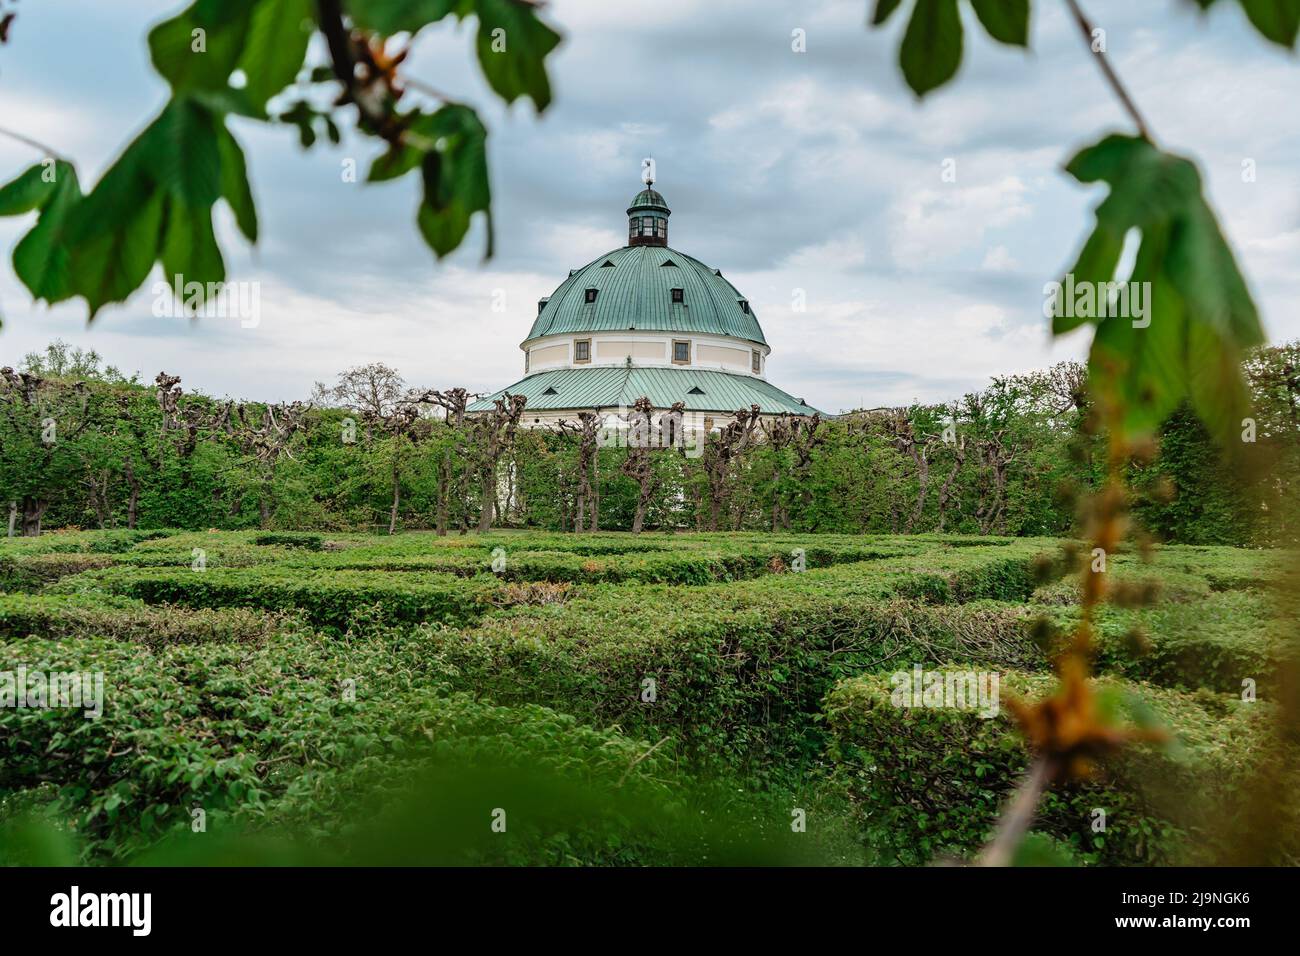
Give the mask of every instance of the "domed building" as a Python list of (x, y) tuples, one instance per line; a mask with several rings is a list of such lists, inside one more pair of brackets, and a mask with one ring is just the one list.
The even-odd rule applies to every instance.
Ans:
[(468, 413), (488, 411), (495, 400), (509, 394), (527, 397), (522, 424), (539, 428), (563, 419), (573, 420), (579, 411), (609, 412), (629, 408), (643, 395), (661, 412), (680, 402), (684, 405), (683, 427), (708, 431), (725, 425), (738, 409), (758, 405), (764, 415), (813, 415), (816, 410), (767, 381), (766, 372), (770, 349), (749, 300), (724, 277), (721, 271), (668, 246), (669, 206), (650, 181), (628, 206), (628, 243), (573, 271), (550, 296), (540, 299), (536, 319), (522, 344), (525, 378), (468, 406)]

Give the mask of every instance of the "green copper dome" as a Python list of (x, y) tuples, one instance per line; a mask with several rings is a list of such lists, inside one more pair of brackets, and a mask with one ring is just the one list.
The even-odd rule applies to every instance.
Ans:
[(648, 187), (637, 194), (626, 211), (630, 216), (634, 211), (648, 210), (660, 210), (670, 215), (670, 211), (665, 199), (658, 191)]
[[(635, 330), (730, 336), (766, 345), (764, 334), (746, 298), (716, 270), (667, 246), (635, 245), (608, 252), (572, 273), (543, 304), (525, 342), (547, 335), (608, 331)], [(681, 289), (680, 302), (672, 292)]]

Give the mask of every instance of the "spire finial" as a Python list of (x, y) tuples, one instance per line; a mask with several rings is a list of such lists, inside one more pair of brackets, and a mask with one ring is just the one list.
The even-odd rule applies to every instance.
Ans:
[(655, 160), (651, 157), (647, 157), (642, 159), (642, 178), (647, 187), (652, 186), (656, 178), (655, 171)]

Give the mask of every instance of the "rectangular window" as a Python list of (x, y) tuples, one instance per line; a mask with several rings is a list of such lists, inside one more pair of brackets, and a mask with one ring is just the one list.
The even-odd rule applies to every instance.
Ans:
[(684, 290), (680, 288), (673, 288), (671, 291), (671, 301), (674, 303), (684, 303)]
[(656, 221), (656, 236), (659, 238), (666, 238), (666, 220), (660, 219)]
[(752, 370), (755, 375), (761, 372), (761, 353), (757, 350), (752, 350), (751, 355), (751, 360)]
[(574, 359), (575, 363), (586, 363), (590, 361), (591, 347), (591, 339), (581, 339), (575, 341), (574, 350)]
[(690, 364), (691, 356), (691, 346), (689, 341), (685, 340), (673, 340), (673, 364)]
[(525, 368), (524, 370), (526, 374), (529, 372), (530, 358), (530, 350), (525, 350)]
[(597, 296), (597, 290), (594, 288), (589, 288), (585, 290), (585, 303), (595, 303)]

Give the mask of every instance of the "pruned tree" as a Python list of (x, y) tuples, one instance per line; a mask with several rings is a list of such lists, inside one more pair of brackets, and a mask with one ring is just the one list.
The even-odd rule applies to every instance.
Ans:
[(775, 417), (769, 422), (763, 424), (765, 439), (772, 453), (773, 463), (771, 513), (771, 531), (780, 529), (791, 530), (791, 521), (786, 483), (787, 479), (799, 488), (799, 497), (805, 500), (812, 495), (805, 480), (815, 449), (825, 441), (820, 415), (800, 416), (787, 414)]
[(214, 405), (206, 401), (182, 402), (181, 378), (161, 371), (155, 378), (156, 396), (162, 415), (160, 430), (162, 436), (171, 438), (173, 445), (182, 459), (188, 460), (194, 453), (200, 440), (210, 434), (230, 431), (230, 417), (235, 404), (232, 400)]
[(457, 459), (464, 460), (468, 453), (468, 438), (465, 427), (465, 411), (470, 399), (469, 393), (464, 388), (457, 387), (446, 390), (425, 390), (415, 397), (416, 402), (435, 406), (443, 411), (441, 417), (448, 432), (439, 462), (435, 527), (437, 536), (446, 536), (452, 501), (456, 501), (458, 509), (457, 522), (463, 533), (467, 530), (463, 491), (460, 487)]
[(583, 533), (586, 518), (589, 512), (591, 532), (599, 531), (599, 497), (595, 487), (595, 470), (598, 451), (598, 437), (601, 421), (599, 412), (583, 411), (578, 414), (578, 420), (575, 424), (562, 419), (556, 423), (556, 430), (563, 434), (574, 434), (577, 438), (577, 489), (575, 494), (574, 533)]
[(930, 477), (930, 450), (931, 436), (919, 433), (908, 409), (895, 409), (882, 423), (897, 450), (912, 461), (916, 482), (916, 493), (913, 505), (904, 522), (902, 529), (903, 533), (912, 533), (923, 516), (928, 497)]
[(642, 531), (649, 506), (660, 485), (660, 479), (654, 465), (653, 454), (656, 445), (661, 443), (668, 448), (675, 444), (685, 403), (675, 403), (670, 411), (664, 415), (669, 432), (665, 440), (653, 420), (654, 407), (647, 396), (636, 398), (628, 418), (627, 456), (621, 466), (621, 472), (638, 484), (638, 495), (631, 531), (636, 535)]
[(227, 432), (246, 460), (255, 465), (260, 483), (259, 502), (260, 520), (262, 527), (269, 527), (274, 499), (274, 485), (277, 469), (283, 458), (293, 459), (292, 446), (293, 438), (306, 428), (306, 417), (312, 405), (296, 401), (291, 403), (268, 404), (263, 406), (240, 404), (234, 405), (233, 414), (227, 414), (225, 421)]
[(420, 415), (417, 397), (413, 395), (386, 414), (363, 414), (368, 434), (383, 434), (387, 448), (387, 460), (391, 490), (391, 502), (389, 515), (388, 534), (395, 534), (400, 507), (403, 469), (409, 449), (427, 432), (427, 424)]
[(936, 500), (938, 515), (936, 532), (944, 532), (949, 507), (953, 497), (954, 484), (965, 466), (967, 458), (967, 437), (964, 430), (958, 428), (959, 406), (954, 402), (949, 408), (949, 422), (952, 428), (951, 435), (945, 434), (943, 440), (951, 456), (951, 467), (937, 491)]
[(761, 417), (760, 406), (755, 404), (746, 409), (737, 410), (732, 421), (706, 443), (702, 457), (702, 465), (706, 478), (706, 488), (708, 508), (708, 531), (718, 531), (723, 511), (728, 502), (734, 465), (750, 445)]
[(481, 534), (490, 530), (495, 510), (498, 478), (498, 465), (503, 455), (511, 446), (526, 404), (526, 398), (521, 395), (505, 395), (494, 400), (492, 410), (476, 415), (470, 422), (470, 452), (479, 483), (480, 511), (477, 529)]

